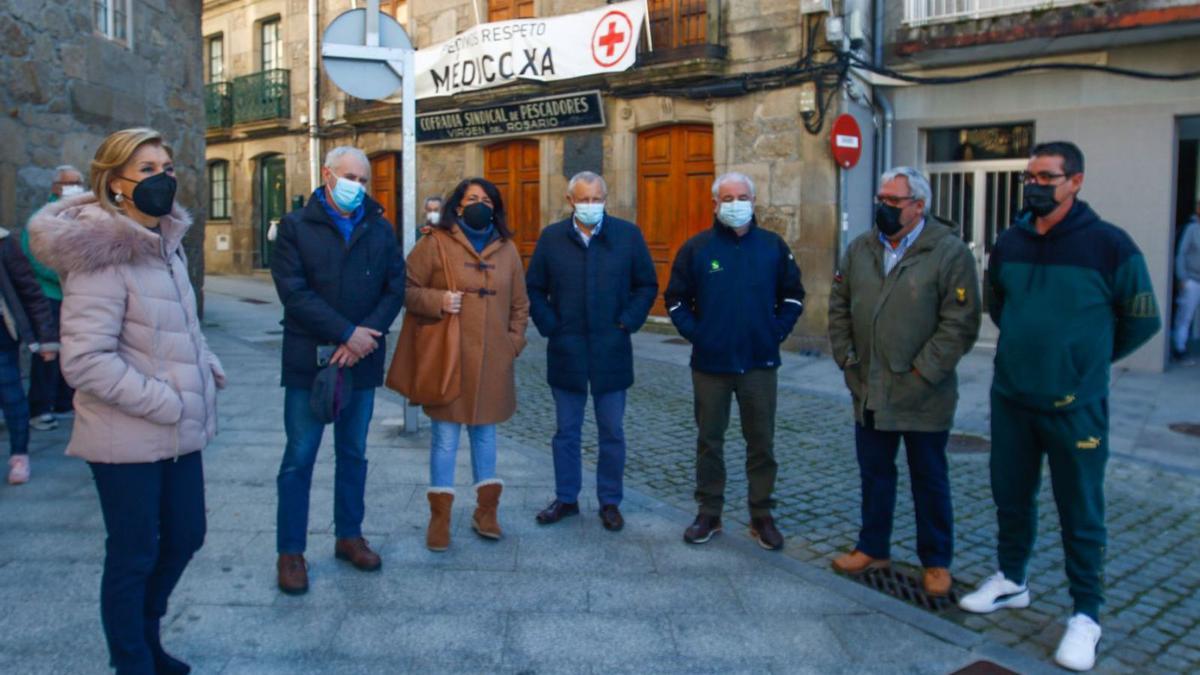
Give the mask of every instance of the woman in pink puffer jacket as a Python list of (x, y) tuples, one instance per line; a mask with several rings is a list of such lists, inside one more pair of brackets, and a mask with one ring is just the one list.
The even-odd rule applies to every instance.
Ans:
[(30, 245), (36, 257), (60, 273), (64, 295), (61, 313), (62, 373), (75, 391), (75, 422), (67, 453), (87, 461), (93, 473), (108, 534), (104, 573), (101, 585), (101, 612), (112, 664), (119, 673), (187, 673), (188, 666), (162, 651), (158, 630), (170, 594), (195, 551), (202, 545), (206, 527), (201, 451), (216, 433), (216, 388), (224, 386), (224, 373), (201, 333), (195, 298), (180, 244), (192, 220), (174, 201), (176, 187), (171, 151), (157, 132), (142, 128), (114, 132), (99, 147), (91, 168), (91, 192), (52, 203), (35, 215), (30, 224)]

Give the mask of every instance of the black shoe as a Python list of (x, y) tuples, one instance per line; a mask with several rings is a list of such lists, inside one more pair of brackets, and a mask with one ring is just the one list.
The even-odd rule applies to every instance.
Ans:
[(617, 505), (613, 504), (602, 506), (599, 516), (605, 529), (611, 531), (620, 531), (624, 525), (624, 520)]
[(1177, 350), (1172, 347), (1171, 352), (1171, 356), (1172, 360), (1178, 361), (1182, 361), (1186, 359), (1189, 353), (1185, 350), (1183, 351)]
[(769, 550), (779, 550), (783, 548), (784, 544), (784, 539), (782, 535), (776, 527), (772, 516), (764, 516), (762, 517), (752, 517), (751, 521), (750, 534), (758, 543), (763, 548)]
[(191, 671), (190, 665), (171, 656), (164, 651), (159, 650), (158, 652), (153, 654), (156, 675), (188, 675)]
[(704, 514), (698, 514), (691, 526), (687, 528), (684, 534), (684, 541), (690, 544), (702, 544), (707, 542), (715, 535), (722, 531), (721, 521), (719, 516), (712, 516)]
[(538, 513), (536, 519), (539, 524), (543, 525), (547, 525), (555, 523), (565, 517), (579, 514), (579, 508), (577, 503), (565, 503), (556, 499), (542, 511)]

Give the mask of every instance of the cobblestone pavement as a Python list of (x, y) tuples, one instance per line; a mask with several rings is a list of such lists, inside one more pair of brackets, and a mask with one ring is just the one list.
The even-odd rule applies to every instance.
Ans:
[[(1107, 485), (1109, 543), (1107, 563), (1108, 599), (1102, 619), (1100, 672), (1194, 672), (1200, 669), (1200, 543), (1200, 478), (1116, 458), (1109, 463)], [(849, 406), (824, 394), (805, 393), (802, 383), (791, 383), (780, 390), (776, 444), (779, 468), (777, 521), (788, 539), (787, 554), (827, 570), (831, 556), (853, 546), (859, 524), (859, 487)], [(637, 382), (629, 394), (626, 429), (629, 446), (626, 480), (675, 505), (692, 510), (694, 439), (691, 380), (686, 366), (637, 357)], [(1039, 658), (1050, 659), (1070, 610), (1056, 510), (1046, 479), (1040, 497), (1040, 535), (1029, 573), (1035, 602), (1029, 610), (975, 617), (950, 609), (944, 617)], [(996, 529), (989, 485), (987, 444), (982, 441), (962, 444), (976, 451), (950, 455), (951, 477), (955, 504), (956, 556), (953, 570), (959, 582), (971, 586), (995, 570), (994, 547)], [(519, 406), (516, 418), (501, 428), (502, 433), (532, 446), (547, 448), (554, 429), (553, 404), (545, 379), (544, 341), (535, 337), (517, 367)], [(729, 470), (726, 518), (746, 524), (743, 444), (735, 404), (725, 452)], [(906, 468), (901, 460), (892, 558), (917, 564), (914, 518)], [(594, 468), (596, 447), (594, 422), (590, 410), (584, 433), (585, 457)], [(688, 523), (678, 523), (679, 535)]]

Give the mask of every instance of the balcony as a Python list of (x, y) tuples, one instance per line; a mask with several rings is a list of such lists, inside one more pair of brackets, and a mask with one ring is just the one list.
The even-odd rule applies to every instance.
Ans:
[(721, 22), (720, 11), (721, 3), (711, 0), (650, 0), (648, 7), (650, 28), (653, 50), (644, 38), (639, 46), (638, 66), (694, 59), (724, 59), (727, 50), (718, 40)]
[(1041, 11), (1068, 6), (1089, 3), (1095, 0), (904, 0), (904, 25), (912, 27), (940, 23), (963, 21), (1034, 11)]
[(290, 71), (286, 69), (274, 69), (236, 78), (232, 81), (233, 119), (234, 123), (239, 124), (267, 120), (290, 119)]
[(207, 84), (205, 90), (205, 108), (207, 125), (207, 129), (223, 129), (232, 126), (233, 120), (232, 85), (226, 81)]

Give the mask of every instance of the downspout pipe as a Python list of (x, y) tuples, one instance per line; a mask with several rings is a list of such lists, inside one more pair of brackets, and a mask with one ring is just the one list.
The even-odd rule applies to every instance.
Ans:
[[(884, 89), (877, 85), (872, 87), (872, 99), (881, 112), (882, 124), (877, 130), (876, 146), (877, 150), (876, 155), (878, 163), (875, 180), (884, 172), (892, 168), (893, 129), (895, 117), (894, 108)], [(873, 0), (873, 63), (878, 66), (884, 66), (884, 0)]]
[(308, 93), (308, 120), (310, 184), (307, 194), (312, 194), (320, 183), (320, 153), (319, 68), (319, 48), (318, 39), (319, 17), (319, 0), (308, 0), (308, 53), (309, 59), (308, 68), (309, 72)]

